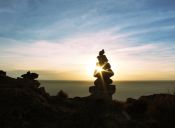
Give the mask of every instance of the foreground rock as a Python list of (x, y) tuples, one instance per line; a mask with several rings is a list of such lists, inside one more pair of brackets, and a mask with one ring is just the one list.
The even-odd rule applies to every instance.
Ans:
[(55, 96), (51, 96), (47, 93), (43, 87), (41, 87), (38, 81), (34, 79), (19, 78), (15, 79), (7, 76), (2, 75), (0, 78), (0, 128), (163, 128), (167, 127), (171, 128), (175, 127), (175, 96), (168, 94), (160, 94), (149, 96), (141, 97), (137, 100), (131, 98), (124, 102), (100, 100), (93, 99), (90, 97), (82, 97), (68, 98), (68, 96), (65, 92), (61, 91)]

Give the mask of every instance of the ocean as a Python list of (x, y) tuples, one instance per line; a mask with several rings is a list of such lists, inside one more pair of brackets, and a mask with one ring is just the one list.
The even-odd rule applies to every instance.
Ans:
[[(175, 81), (118, 81), (113, 83), (115, 86), (116, 84), (116, 92), (113, 96), (113, 98), (117, 100), (124, 101), (128, 98), (139, 98), (140, 96), (144, 96), (153, 94), (168, 93), (175, 93)], [(45, 87), (46, 91), (51, 95), (56, 95), (58, 91), (62, 90), (66, 92), (67, 93), (69, 97), (82, 97), (90, 95), (89, 91), (89, 87), (93, 85), (93, 82), (89, 81), (55, 81), (47, 80), (49, 81), (44, 80), (40, 81), (41, 85), (41, 86)]]

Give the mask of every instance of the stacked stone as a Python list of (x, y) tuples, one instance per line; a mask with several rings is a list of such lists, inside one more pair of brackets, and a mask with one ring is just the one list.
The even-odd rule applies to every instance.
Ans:
[[(98, 61), (97, 63), (97, 67), (98, 67), (102, 70), (98, 71), (100, 70), (96, 69), (94, 73), (94, 77), (98, 77), (97, 78), (94, 83), (95, 85), (101, 87), (105, 87), (107, 85), (112, 84), (112, 80), (109, 78), (112, 77), (114, 74), (112, 70), (111, 71), (111, 66), (108, 62), (108, 60), (106, 56), (104, 54), (104, 50), (103, 50), (99, 52), (99, 56), (97, 56)], [(102, 85), (104, 86), (101, 86)]]
[(112, 77), (114, 75), (113, 70), (112, 72), (111, 66), (108, 62), (108, 60), (106, 56), (104, 55), (105, 51), (103, 50), (101, 51), (100, 51), (98, 56), (97, 57), (98, 60), (97, 65), (98, 68), (96, 69), (94, 73), (94, 77), (98, 77), (97, 78), (94, 83), (95, 85), (96, 86), (91, 86), (89, 89), (90, 92), (92, 97), (99, 99), (107, 99), (112, 100), (112, 96), (115, 92), (115, 85), (111, 85), (113, 81), (109, 78)]
[(22, 78), (28, 80), (34, 80), (38, 78), (38, 74), (34, 73), (30, 73), (30, 71), (29, 71), (25, 74), (21, 75)]

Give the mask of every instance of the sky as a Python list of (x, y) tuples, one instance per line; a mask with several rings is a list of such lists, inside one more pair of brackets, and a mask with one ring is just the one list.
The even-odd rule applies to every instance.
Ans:
[(0, 0), (0, 70), (5, 70), (9, 76), (17, 77), (30, 70), (39, 74), (39, 79), (52, 80), (94, 80), (93, 73), (97, 59), (98, 52), (102, 49), (104, 49), (115, 74), (112, 79), (115, 80), (175, 80), (175, 0), (89, 0)]

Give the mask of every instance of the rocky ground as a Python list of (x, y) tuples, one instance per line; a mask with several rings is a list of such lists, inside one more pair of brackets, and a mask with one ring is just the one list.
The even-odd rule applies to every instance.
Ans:
[(5, 76), (0, 76), (0, 128), (175, 128), (175, 95), (169, 94), (158, 94), (147, 96), (143, 96), (138, 99), (134, 99), (128, 98), (126, 102), (115, 101), (94, 100), (90, 97), (82, 97), (68, 98), (67, 94), (62, 91), (58, 92), (57, 96), (50, 96), (40, 84), (38, 81), (30, 79), (18, 78), (16, 79)]

